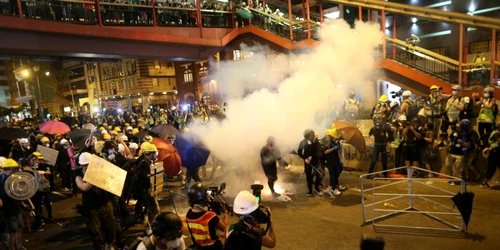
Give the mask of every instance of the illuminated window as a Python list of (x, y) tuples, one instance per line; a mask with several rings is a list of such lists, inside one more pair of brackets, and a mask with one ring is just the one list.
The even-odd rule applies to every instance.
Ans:
[(154, 78), (152, 79), (153, 83), (153, 86), (158, 87), (159, 86), (159, 82), (158, 78)]
[(184, 81), (185, 83), (192, 82), (193, 82), (193, 74), (191, 69), (185, 68), (184, 71)]
[(233, 60), (240, 60), (251, 57), (252, 55), (253, 57), (253, 52), (249, 52), (238, 50), (233, 50)]
[(201, 66), (199, 70), (199, 78), (201, 78), (206, 75), (208, 74), (208, 68), (205, 66)]
[(160, 60), (154, 60), (154, 68), (156, 69), (160, 69), (161, 67)]

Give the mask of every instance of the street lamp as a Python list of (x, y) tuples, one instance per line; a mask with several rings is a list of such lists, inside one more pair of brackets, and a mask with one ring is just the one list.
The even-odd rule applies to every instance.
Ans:
[(40, 100), (39, 85), (38, 71), (40, 70), (40, 67), (36, 65), (28, 65), (14, 71), (15, 75), (16, 73), (16, 79), (18, 75), (21, 76), (19, 80), (28, 78), (31, 73), (32, 78), (32, 82), (34, 87), (35, 97), (36, 107), (37, 105), (37, 110), (40, 121), (43, 121), (45, 118), (43, 112), (43, 110), (40, 104)]
[(50, 72), (48, 71), (46, 72), (45, 73), (46, 76), (50, 76)]

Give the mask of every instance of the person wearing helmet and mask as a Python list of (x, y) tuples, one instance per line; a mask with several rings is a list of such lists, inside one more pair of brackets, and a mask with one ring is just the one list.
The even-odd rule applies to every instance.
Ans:
[(136, 220), (141, 220), (147, 213), (149, 217), (149, 221), (152, 221), (154, 217), (155, 217), (159, 210), (159, 206), (156, 197), (151, 195), (149, 191), (151, 184), (149, 176), (150, 172), (151, 165), (155, 162), (158, 155), (158, 150), (154, 144), (148, 143), (142, 149), (142, 155), (137, 159), (136, 178), (134, 189), (135, 193), (133, 196), (137, 198), (137, 202), (135, 208), (135, 212)]
[(45, 137), (42, 137), (40, 141), (42, 146), (44, 146), (50, 148), (50, 141), (48, 137), (44, 136)]
[(372, 119), (383, 119), (385, 122), (387, 119), (387, 117), (390, 110), (390, 108), (387, 102), (388, 102), (388, 99), (386, 95), (382, 95), (379, 99), (379, 101), (374, 108), (373, 115)]
[(426, 102), (424, 106), (425, 115), (428, 119), (427, 122), (430, 122), (434, 124), (433, 133), (435, 139), (439, 133), (440, 126), (441, 122), (441, 118), (443, 113), (442, 105), (443, 101), (443, 99), (439, 94), (439, 87), (435, 85), (430, 86), (430, 94), (428, 98), (427, 97)]
[(418, 167), (418, 154), (417, 141), (421, 138), (421, 134), (417, 131), (419, 126), (414, 122), (418, 122), (418, 118), (413, 118), (416, 120), (411, 122), (406, 121), (403, 125), (403, 130), (402, 134), (403, 138), (402, 145), (403, 143), (402, 155), (403, 153), (404, 162), (406, 167), (413, 166)]
[(324, 159), (325, 165), (328, 170), (329, 174), (329, 185), (326, 191), (332, 195), (342, 195), (341, 191), (347, 189), (339, 184), (339, 177), (342, 171), (342, 162), (340, 158), (341, 146), (340, 141), (340, 137), (336, 129), (332, 128), (325, 131), (325, 136), (322, 140), (322, 149), (324, 153)]
[(20, 139), (18, 144), (16, 143), (13, 144), (9, 158), (11, 158), (17, 161), (23, 166), (28, 164), (28, 159), (31, 154), (33, 151), (27, 138), (24, 138)]
[(410, 120), (418, 115), (418, 109), (416, 104), (414, 100), (411, 98), (412, 92), (408, 90), (407, 90), (402, 93), (402, 99), (403, 101), (399, 111), (400, 116), (401, 115), (405, 115), (406, 119), (410, 119)]
[(182, 221), (180, 217), (176, 214), (172, 212), (161, 212), (155, 219), (151, 224), (152, 235), (149, 235), (143, 238), (141, 243), (138, 245), (137, 250), (152, 250), (156, 249), (165, 250), (182, 250), (186, 249), (185, 243), (182, 236), (183, 228)]
[(498, 110), (496, 106), (496, 101), (493, 95), (495, 90), (491, 87), (487, 87), (484, 89), (483, 96), (477, 101), (477, 94), (472, 95), (474, 101), (477, 105), (481, 107), (478, 118), (477, 117), (478, 125), (478, 131), (483, 141), (483, 136), (487, 134), (491, 134), (493, 130), (493, 126)]
[(223, 250), (223, 243), (218, 239), (217, 230), (222, 231), (226, 230), (226, 226), (228, 223), (228, 212), (224, 206), (222, 206), (223, 217), (222, 221), (214, 211), (207, 211), (208, 201), (208, 196), (207, 189), (203, 184), (198, 182), (193, 184), (188, 188), (187, 192), (190, 208), (183, 219), (184, 229), (189, 232), (194, 240), (193, 245), (195, 249), (216, 250)]
[[(255, 196), (247, 190), (244, 190), (239, 192), (234, 201), (233, 211), (239, 218), (237, 223), (229, 225), (226, 231), (225, 250), (259, 250), (263, 247), (270, 248), (274, 248), (276, 245), (276, 234), (270, 208), (259, 206)], [(260, 218), (268, 218), (268, 230), (262, 229), (260, 224), (264, 222), (257, 220)]]
[[(313, 193), (313, 169), (319, 167), (319, 160), (317, 156), (318, 149), (316, 148), (317, 144), (315, 142), (315, 134), (312, 129), (308, 129), (303, 132), (304, 138), (300, 143), (298, 150), (298, 154), (304, 161), (304, 169), (306, 176), (308, 191), (307, 195), (312, 197)], [(316, 174), (316, 178), (314, 182), (314, 191), (318, 194), (320, 194), (321, 176), (317, 175)]]
[(42, 217), (40, 216), (42, 213), (42, 200), (47, 211), (48, 217), (50, 219), (52, 219), (52, 210), (50, 198), (50, 185), (48, 180), (46, 177), (51, 174), (49, 165), (44, 164), (44, 159), (42, 154), (38, 152), (34, 152), (30, 157), (29, 161), (30, 163), (30, 167), (25, 167), (24, 171), (31, 172), (36, 178), (39, 182), (39, 189), (31, 199), (34, 206), (34, 209), (37, 214), (35, 217), (35, 231), (39, 232), (43, 231)]
[(445, 114), (442, 121), (441, 127), (441, 131), (444, 136), (444, 134), (448, 135), (448, 129), (451, 125), (451, 130), (454, 131), (456, 127), (456, 125), (459, 121), (460, 112), (464, 110), (464, 100), (460, 95), (460, 91), (462, 90), (461, 86), (455, 85), (452, 88), (452, 95), (448, 100), (446, 104), (445, 110)]
[(63, 186), (61, 190), (65, 192), (69, 192), (71, 187), (71, 170), (72, 168), (71, 163), (71, 159), (68, 152), (70, 151), (70, 144), (68, 140), (64, 139), (63, 139), (59, 142), (60, 146), (59, 153), (56, 161), (56, 165), (58, 165), (58, 170), (62, 179), (62, 186)]
[(267, 140), (266, 145), (262, 148), (260, 152), (261, 162), (262, 167), (266, 176), (268, 180), (268, 184), (273, 196), (280, 196), (280, 194), (276, 193), (274, 189), (274, 183), (278, 180), (277, 173), (277, 162), (279, 162), (280, 166), (285, 167), (289, 165), (281, 158), (281, 154), (278, 148), (277, 148), (275, 139), (272, 137), (268, 137)]
[[(374, 127), (371, 128), (369, 132), (368, 141), (373, 147), (373, 156), (368, 173), (372, 173), (378, 160), (379, 154), (381, 155), (382, 163), (382, 167), (384, 171), (387, 170), (387, 150), (388, 134), (396, 130), (394, 129), (388, 123), (384, 123), (382, 119), (375, 119), (374, 123)], [(369, 137), (374, 136), (375, 140), (374, 145), (371, 141)], [(387, 171), (382, 174), (387, 178)]]
[[(446, 160), (446, 168), (444, 172), (448, 174), (451, 170), (452, 176), (462, 179), (463, 162), (464, 156), (469, 152), (467, 152), (470, 147), (473, 147), (473, 139), (470, 132), (471, 126), (471, 122), (465, 119), (459, 123), (454, 132), (449, 138), (450, 146), (450, 151)], [(455, 182), (451, 181), (449, 182), (451, 185), (455, 185)]]
[(345, 119), (349, 121), (353, 121), (357, 120), (360, 103), (355, 97), (356, 96), (354, 90), (351, 90), (349, 94), (349, 98), (344, 101), (344, 107), (345, 115)]
[(102, 250), (109, 249), (114, 249), (113, 247), (116, 242), (116, 232), (115, 219), (112, 202), (111, 201), (113, 195), (91, 184), (84, 181), (83, 179), (92, 155), (90, 153), (84, 152), (79, 157), (79, 163), (82, 171), (76, 178), (76, 183), (79, 189), (83, 190), (82, 197), (82, 204), (77, 210), (86, 220), (86, 226), (89, 234), (92, 240), (94, 249)]

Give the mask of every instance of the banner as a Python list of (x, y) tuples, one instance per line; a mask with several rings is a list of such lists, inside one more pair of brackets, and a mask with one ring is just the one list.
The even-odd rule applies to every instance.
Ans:
[(46, 163), (47, 164), (51, 166), (55, 166), (57, 159), (59, 151), (43, 146), (42, 145), (38, 145), (36, 151), (42, 154), (43, 157)]
[(126, 171), (114, 165), (106, 160), (95, 155), (92, 155), (91, 159), (85, 174), (83, 180), (95, 186), (113, 194), (117, 196), (121, 196), (125, 181), (127, 173)]

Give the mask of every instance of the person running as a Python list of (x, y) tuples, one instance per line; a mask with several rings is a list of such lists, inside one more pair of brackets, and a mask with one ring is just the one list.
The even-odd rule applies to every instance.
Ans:
[(280, 194), (275, 192), (274, 185), (278, 178), (277, 175), (277, 161), (281, 166), (286, 167), (288, 164), (281, 158), (281, 154), (279, 150), (276, 146), (275, 138), (271, 137), (268, 137), (266, 144), (260, 151), (261, 163), (265, 174), (268, 179), (268, 184), (273, 196), (280, 196)]

